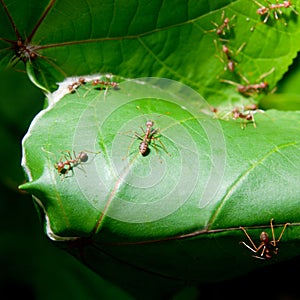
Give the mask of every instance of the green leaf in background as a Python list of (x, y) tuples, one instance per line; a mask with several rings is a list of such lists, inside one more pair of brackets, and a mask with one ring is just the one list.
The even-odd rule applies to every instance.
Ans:
[[(62, 245), (66, 242), (68, 250), (104, 277), (117, 283), (134, 294), (159, 287), (161, 298), (165, 289), (170, 289), (188, 282), (209, 282), (243, 274), (261, 265), (260, 260), (253, 264), (251, 252), (238, 242), (248, 241), (240, 226), (249, 227), (250, 236), (258, 236), (262, 230), (270, 231), (270, 219), (275, 218), (275, 232), (278, 237), (285, 223), (289, 223), (280, 242), (280, 253), (276, 259), (282, 261), (298, 255), (299, 218), (296, 208), (299, 204), (300, 191), (299, 186), (299, 113), (282, 112), (271, 111), (255, 115), (257, 129), (250, 122), (243, 130), (238, 120), (215, 120), (209, 106), (195, 91), (177, 82), (165, 79), (147, 78), (135, 80), (123, 80), (116, 89), (111, 87), (100, 90), (87, 79), (85, 84), (79, 84), (78, 78), (70, 78), (50, 99), (48, 108), (40, 113), (32, 123), (23, 143), (23, 164), (30, 181), (20, 187), (34, 195), (45, 216), (45, 230), (51, 239)], [(140, 139), (136, 135), (144, 136), (146, 120), (152, 120), (159, 130), (150, 141), (150, 152), (144, 157), (139, 152)], [(80, 152), (85, 152), (90, 156), (88, 161), (81, 162), (78, 158)], [(66, 163), (64, 172), (60, 172), (56, 166), (59, 161)], [(75, 92), (70, 93), (69, 86), (77, 87)], [(63, 156), (61, 150), (66, 150), (71, 153)]]
[(294, 61), (292, 66), (291, 66), (289, 71), (278, 84), (278, 89), (276, 94), (271, 94), (266, 96), (261, 100), (260, 104), (261, 108), (265, 109), (274, 108), (280, 110), (300, 110), (300, 88), (299, 83), (300, 77), (299, 60), (299, 56)]
[[(231, 97), (236, 87), (219, 82), (221, 78), (241, 83), (240, 73), (252, 83), (259, 81), (260, 76), (275, 68), (275, 71), (266, 78), (271, 90), (287, 70), (300, 47), (298, 16), (291, 8), (283, 9), (278, 21), (271, 12), (267, 22), (263, 24), (262, 19), (256, 12), (259, 7), (254, 1), (216, 1), (207, 3), (206, 1), (150, 1), (138, 6), (136, 2), (132, 1), (125, 4), (121, 1), (105, 1), (100, 4), (93, 0), (79, 2), (71, 9), (68, 1), (49, 1), (51, 2), (23, 3), (16, 1), (2, 1), (1, 19), (4, 23), (0, 32), (2, 48), (2, 66), (7, 62), (7, 54), (16, 59), (16, 52), (21, 51), (23, 55), (33, 54), (33, 58), (25, 59), (31, 66), (31, 73), (35, 74), (36, 81), (48, 89), (54, 90), (55, 84), (66, 76), (89, 74), (97, 72), (109, 72), (126, 77), (157, 76), (175, 79), (196, 89), (213, 105), (241, 100), (241, 97)], [(220, 26), (226, 17), (231, 19), (230, 31), (220, 37), (216, 33), (216, 24)], [(224, 71), (228, 59), (222, 50), (222, 44), (226, 44), (230, 52), (230, 60), (235, 62), (235, 72)], [(21, 48), (16, 47), (19, 37), (23, 42)], [(9, 39), (14, 49), (7, 49)], [(243, 50), (237, 54), (239, 47), (244, 44)], [(294, 8), (298, 6), (298, 1), (293, 1)], [(19, 30), (14, 33), (12, 25)], [(9, 21), (8, 14), (12, 17)], [(25, 9), (28, 13), (24, 14)]]

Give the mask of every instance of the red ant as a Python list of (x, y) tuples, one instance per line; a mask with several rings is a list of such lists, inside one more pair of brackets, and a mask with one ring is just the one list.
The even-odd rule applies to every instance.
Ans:
[[(243, 76), (241, 76), (247, 84), (244, 85), (242, 84), (231, 81), (230, 80), (220, 79), (221, 82), (224, 82), (233, 85), (237, 86), (237, 91), (242, 94), (246, 96), (252, 96), (252, 95), (267, 91), (269, 86), (268, 82), (264, 81), (259, 82), (261, 83), (253, 84), (249, 84), (249, 81)], [(276, 68), (272, 68), (270, 71), (264, 74), (259, 77), (260, 80), (272, 73), (275, 69)]]
[(6, 15), (7, 16), (16, 36), (16, 41), (5, 38), (0, 38), (3, 41), (11, 45), (8, 49), (13, 49), (15, 54), (12, 59), (12, 63), (15, 64), (20, 60), (24, 62), (31, 61), (39, 57), (47, 59), (36, 51), (42, 47), (36, 45), (30, 44), (39, 26), (43, 21), (51, 9), (55, 2), (55, 0), (50, 0), (50, 2), (43, 13), (33, 29), (29, 35), (29, 36), (23, 39), (15, 23), (7, 7), (3, 0), (1, 0), (1, 3)]
[(238, 86), (237, 87), (237, 91), (242, 94), (246, 96), (250, 96), (267, 90), (269, 85), (268, 82), (263, 81), (257, 84), (252, 84), (244, 85), (233, 82), (233, 81), (221, 79), (220, 81), (223, 82)]
[(118, 83), (114, 82), (103, 81), (98, 79), (94, 79), (96, 80), (93, 80), (92, 84), (93, 86), (97, 85), (101, 85), (99, 86), (103, 85), (108, 87), (109, 86), (110, 86), (114, 88), (118, 88)]
[(261, 242), (259, 246), (256, 246), (244, 227), (240, 227), (240, 228), (245, 234), (250, 242), (252, 246), (250, 246), (244, 242), (240, 242), (240, 244), (242, 244), (246, 247), (251, 251), (257, 255), (253, 255), (253, 257), (265, 260), (270, 260), (273, 256), (278, 254), (278, 250), (277, 244), (279, 243), (286, 228), (291, 223), (286, 223), (283, 228), (279, 237), (276, 241), (275, 237), (273, 223), (273, 217), (270, 221), (270, 225), (272, 234), (272, 240), (269, 239), (269, 235), (265, 232), (261, 232), (260, 237), (260, 242)]
[[(225, 57), (227, 65), (224, 68), (225, 72), (227, 69), (231, 72), (234, 72), (235, 68), (236, 62), (231, 56), (231, 55), (233, 52), (234, 51), (230, 50), (228, 46), (224, 44), (222, 46), (222, 52), (221, 52)], [(246, 43), (243, 43), (239, 48), (234, 54), (234, 56), (237, 56), (242, 50), (245, 47)], [(217, 56), (223, 64), (225, 62), (222, 57), (218, 56)], [(219, 51), (217, 47), (217, 42), (215, 39), (214, 41), (217, 51)]]
[[(92, 81), (92, 84), (93, 86), (100, 85), (100, 88), (98, 89), (102, 90), (104, 85), (105, 86), (106, 86), (105, 90), (104, 97), (106, 97), (109, 86), (110, 87), (114, 88), (116, 91), (118, 88), (118, 83), (110, 81), (105, 81), (97, 79), (96, 79)], [(113, 76), (109, 74), (108, 75), (107, 73), (106, 78), (110, 79)]]
[(256, 104), (252, 104), (254, 105), (247, 105), (242, 107), (242, 111), (237, 107), (234, 108), (231, 112), (234, 120), (238, 119), (242, 119), (246, 121), (246, 123), (244, 123), (242, 128), (245, 128), (247, 122), (251, 122), (253, 123), (253, 127), (256, 128), (256, 122), (255, 124), (254, 114), (258, 112), (263, 112), (262, 110), (258, 110), (258, 108)]
[(236, 16), (234, 15), (230, 18), (226, 17), (225, 19), (225, 11), (222, 11), (221, 20), (222, 20), (222, 24), (220, 25), (212, 21), (210, 22), (217, 28), (207, 31), (208, 32), (213, 32), (215, 31), (218, 36), (225, 35), (226, 35), (226, 31), (224, 30), (230, 31), (231, 27), (235, 26), (234, 25), (230, 25), (230, 23)]
[(9, 49), (14, 49), (15, 53), (14, 57), (12, 58), (12, 62), (14, 65), (14, 61), (18, 62), (18, 60), (25, 62), (34, 60), (37, 56), (43, 57), (41, 55), (37, 53), (37, 47), (33, 45), (29, 44), (28, 40), (26, 39), (25, 41), (20, 37), (19, 36), (16, 42), (5, 38), (0, 38), (0, 40), (2, 40), (13, 45)]
[[(169, 154), (164, 145), (160, 140), (160, 139), (154, 136), (157, 132), (158, 134), (159, 129), (153, 129), (154, 122), (150, 120), (146, 122), (146, 131), (142, 128), (144, 135), (144, 137), (141, 137), (139, 134), (135, 133), (135, 137), (143, 141), (139, 144), (139, 152), (140, 152), (142, 156), (147, 156), (149, 152), (150, 151), (149, 146), (152, 140), (154, 140), (152, 141), (158, 140), (165, 151), (168, 155), (170, 155)], [(154, 146), (157, 151), (155, 144), (155, 141), (154, 143)]]
[(73, 174), (73, 168), (80, 165), (83, 162), (87, 162), (88, 160), (88, 156), (86, 152), (80, 152), (77, 157), (74, 150), (73, 153), (74, 157), (73, 158), (70, 152), (71, 151), (67, 151), (67, 154), (64, 155), (65, 161), (60, 160), (59, 162), (54, 165), (54, 166), (57, 170), (59, 174), (63, 176), (63, 178), (66, 176), (69, 171), (72, 171)]
[(257, 105), (255, 104), (249, 104), (251, 105), (247, 105), (240, 107), (235, 107), (230, 111), (226, 113), (218, 112), (218, 108), (212, 108), (212, 112), (215, 113), (215, 117), (218, 117), (224, 120), (228, 120), (228, 116), (231, 115), (233, 120), (242, 119), (243, 121), (241, 124), (242, 129), (246, 128), (248, 122), (252, 122), (254, 128), (256, 128), (256, 123), (254, 117), (254, 116), (257, 112), (264, 113), (264, 111), (259, 109)]
[[(119, 88), (119, 84), (117, 82), (101, 80), (102, 79), (94, 79), (91, 84), (93, 85), (91, 86), (99, 86), (99, 87), (95, 89), (101, 90), (105, 89), (104, 97), (106, 97), (109, 87), (111, 87), (116, 90), (120, 89)], [(107, 74), (105, 75), (106, 79), (110, 79), (114, 76), (110, 74)], [(84, 96), (88, 94), (91, 90), (92, 89), (88, 89)]]
[[(266, 23), (267, 23), (272, 10), (274, 12), (274, 16), (277, 21), (279, 18), (278, 14), (282, 14), (281, 8), (290, 8), (292, 9), (294, 13), (298, 15), (298, 13), (293, 7), (291, 1), (283, 1), (283, 3), (279, 3), (273, 4), (267, 1), (268, 5), (267, 7), (262, 5), (262, 4), (254, 0), (253, 0), (260, 8), (256, 9), (258, 10), (255, 12), (261, 16), (267, 15), (266, 16), (263, 22)], [(285, 25), (287, 25), (286, 22)]]
[(72, 93), (80, 86), (85, 84), (86, 83), (85, 79), (81, 77), (82, 78), (77, 79), (79, 80), (69, 85), (68, 86), (69, 92)]

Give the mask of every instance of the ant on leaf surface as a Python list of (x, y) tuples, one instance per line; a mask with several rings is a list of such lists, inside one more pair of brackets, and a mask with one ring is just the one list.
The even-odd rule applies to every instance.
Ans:
[(215, 39), (214, 42), (216, 49), (217, 52), (220, 52), (220, 55), (216, 55), (216, 56), (224, 65), (224, 71), (229, 70), (230, 72), (234, 72), (237, 63), (234, 57), (236, 57), (242, 50), (246, 45), (245, 41), (235, 52), (230, 49), (226, 44), (222, 44), (222, 49), (221, 51), (218, 47), (217, 41)]
[(158, 128), (154, 129), (153, 127), (154, 125), (154, 121), (150, 120), (148, 120), (145, 125), (146, 125), (146, 130), (142, 129), (144, 135), (143, 137), (137, 133), (135, 131), (135, 137), (136, 137), (141, 140), (140, 144), (139, 145), (139, 151), (143, 157), (148, 155), (150, 150), (149, 147), (152, 141), (153, 141), (153, 146), (157, 152), (157, 148), (154, 140), (158, 140), (165, 152), (169, 155), (170, 155), (161, 140), (156, 136), (155, 135), (159, 133), (159, 129)]
[(245, 80), (246, 84), (243, 84), (224, 79), (220, 79), (220, 82), (229, 83), (227, 84), (233, 85), (237, 87), (237, 91), (241, 94), (248, 97), (253, 96), (259, 94), (263, 92), (268, 92), (269, 86), (269, 82), (262, 80), (266, 77), (275, 71), (275, 70), (274, 66), (271, 70), (263, 74), (259, 77), (260, 82), (251, 84), (250, 83), (246, 77), (240, 74), (239, 74), (243, 80), (244, 82)]
[[(275, 20), (279, 20), (279, 15), (282, 15), (283, 13), (282, 9), (292, 8), (290, 9), (297, 15), (299, 14), (293, 6), (291, 1), (284, 1), (281, 3), (278, 2), (278, 1), (274, 4), (266, 0), (265, 0), (267, 4), (266, 6), (262, 5), (262, 4), (255, 0), (252, 1), (259, 6), (259, 7), (256, 12), (257, 14), (261, 16), (265, 16), (265, 18), (263, 21), (263, 23), (267, 23), (268, 20), (272, 12), (273, 12)], [(285, 26), (287, 26), (287, 23), (284, 23)]]
[(64, 160), (60, 159), (60, 161), (54, 164), (55, 169), (56, 169), (60, 176), (62, 176), (62, 179), (64, 179), (70, 171), (74, 174), (74, 168), (77, 167), (81, 166), (81, 164), (87, 162), (89, 158), (87, 153), (83, 151), (81, 151), (77, 156), (74, 150), (73, 153), (73, 157), (69, 150), (67, 150), (65, 155), (64, 153)]
[(234, 19), (236, 16), (237, 15), (233, 15), (231, 18), (225, 17), (225, 12), (223, 9), (221, 16), (221, 21), (222, 23), (220, 25), (213, 21), (210, 22), (217, 28), (215, 28), (207, 31), (204, 33), (213, 32), (217, 32), (215, 33), (219, 36), (224, 36), (228, 33), (230, 33), (230, 30), (236, 25), (232, 24), (231, 24)]
[[(146, 130), (142, 127), (140, 127), (142, 131), (142, 135), (136, 132), (134, 132), (133, 139), (131, 143), (128, 148), (128, 153), (134, 141), (134, 139), (138, 139), (142, 141), (140, 142), (139, 147), (139, 153), (144, 157), (148, 155), (150, 151), (150, 145), (152, 145), (154, 149), (158, 152), (156, 141), (158, 141), (163, 149), (167, 154), (169, 156), (171, 156), (167, 150), (165, 146), (162, 141), (161, 141), (159, 136), (160, 130), (159, 128), (153, 128), (154, 124), (154, 121), (149, 119), (145, 122)], [(138, 105), (136, 109), (141, 109)]]
[(241, 124), (243, 130), (246, 126), (248, 122), (252, 122), (254, 128), (257, 128), (256, 123), (254, 118), (254, 114), (258, 112), (263, 113), (264, 113), (264, 111), (257, 108), (259, 107), (255, 104), (251, 105), (246, 105), (241, 107), (243, 108), (236, 107), (231, 111), (232, 115), (232, 117), (234, 120), (241, 119), (245, 121)]

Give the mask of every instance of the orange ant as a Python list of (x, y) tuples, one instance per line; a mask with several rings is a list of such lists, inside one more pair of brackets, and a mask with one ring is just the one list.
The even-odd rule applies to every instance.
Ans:
[(277, 245), (280, 241), (286, 228), (291, 223), (285, 223), (285, 224), (278, 239), (276, 241), (275, 237), (273, 223), (273, 217), (270, 221), (270, 225), (272, 234), (272, 240), (270, 240), (269, 236), (265, 231), (261, 232), (260, 237), (260, 242), (261, 242), (259, 246), (256, 246), (244, 227), (240, 227), (240, 229), (244, 232), (251, 244), (251, 246), (250, 246), (244, 242), (240, 242), (240, 244), (242, 244), (255, 254), (253, 257), (258, 258), (263, 260), (267, 260), (272, 259), (273, 255), (277, 255), (279, 249)]
[(72, 93), (80, 86), (85, 84), (86, 83), (85, 79), (81, 77), (82, 78), (77, 79), (79, 80), (69, 85), (68, 86), (69, 92)]
[[(250, 84), (248, 80), (243, 76), (239, 75), (244, 79), (244, 81), (248, 83), (244, 85), (242, 84), (231, 81), (230, 80), (220, 79), (221, 82), (224, 82), (229, 84), (234, 85), (237, 87), (237, 91), (242, 94), (246, 96), (250, 96), (263, 92), (267, 92), (269, 86), (268, 82), (264, 81), (262, 81), (256, 84)], [(270, 71), (260, 76), (259, 79), (261, 80), (265, 77), (272, 73), (275, 69), (276, 68), (272, 68)]]
[[(96, 79), (92, 81), (92, 84), (93, 86), (100, 85), (99, 91), (100, 90), (104, 89), (103, 85), (104, 86), (106, 86), (105, 90), (104, 97), (106, 97), (107, 93), (109, 87), (111, 87), (116, 90), (118, 89), (118, 83), (110, 81), (105, 81), (98, 79)], [(108, 79), (112, 77), (112, 75), (108, 74), (107, 73), (106, 78), (108, 78)]]
[[(225, 72), (227, 69), (231, 72), (234, 72), (235, 68), (236, 62), (231, 56), (231, 55), (233, 52), (234, 51), (230, 50), (228, 46), (224, 44), (222, 44), (222, 53), (226, 60), (226, 65), (224, 68)], [(234, 54), (234, 56), (237, 56), (242, 50), (245, 47), (246, 43), (243, 43), (239, 48)], [(224, 63), (225, 63), (224, 59), (222, 57), (218, 56), (217, 56), (223, 64)], [(217, 51), (219, 51), (217, 47), (217, 42), (215, 39), (214, 41)]]
[(240, 107), (234, 107), (231, 111), (224, 114), (218, 112), (217, 107), (212, 110), (215, 114), (215, 116), (225, 120), (228, 120), (228, 116), (231, 115), (233, 120), (234, 120), (240, 119), (244, 121), (241, 124), (242, 129), (245, 129), (248, 123), (252, 122), (254, 128), (256, 128), (256, 123), (254, 117), (254, 116), (257, 112), (264, 113), (264, 111), (259, 109), (257, 105), (255, 104), (250, 104), (252, 105), (247, 105)]
[[(169, 154), (164, 145), (160, 140), (160, 139), (154, 136), (157, 132), (158, 134), (159, 129), (153, 129), (152, 127), (154, 126), (154, 122), (150, 120), (148, 120), (145, 125), (146, 125), (146, 131), (142, 128), (143, 134), (144, 132), (144, 137), (142, 137), (138, 134), (135, 131), (135, 137), (143, 141), (139, 144), (139, 151), (143, 157), (148, 155), (150, 150), (149, 147), (150, 144), (153, 139), (153, 141), (157, 140), (159, 141), (161, 145), (165, 152), (169, 155)], [(157, 152), (157, 149), (154, 141), (154, 146)]]
[(28, 61), (32, 61), (38, 57), (46, 58), (37, 52), (41, 47), (31, 43), (34, 36), (39, 26), (44, 20), (47, 15), (53, 6), (56, 0), (51, 0), (29, 35), (29, 36), (24, 39), (21, 35), (9, 11), (7, 6), (3, 0), (1, 0), (1, 4), (10, 23), (15, 33), (16, 40), (12, 40), (5, 38), (0, 37), (0, 40), (5, 42), (11, 45), (8, 49), (14, 50), (14, 55), (12, 58), (12, 64), (16, 64), (20, 60), (26, 63)]
[(256, 123), (254, 118), (254, 114), (258, 112), (264, 112), (263, 110), (259, 110), (257, 105), (255, 104), (252, 105), (247, 105), (242, 107), (242, 110), (239, 109), (241, 108), (236, 107), (231, 111), (233, 119), (235, 120), (237, 119), (241, 119), (245, 120), (245, 123), (243, 123), (242, 128), (244, 129), (248, 121), (253, 123), (253, 127), (256, 128)]
[(228, 80), (222, 79), (219, 81), (223, 82), (238, 86), (237, 87), (237, 91), (242, 94), (246, 96), (250, 96), (267, 90), (269, 85), (268, 82), (264, 81), (261, 82), (257, 84), (249, 84), (245, 85), (239, 84), (235, 82)]
[[(117, 90), (119, 89), (119, 85), (117, 82), (101, 80), (102, 79), (93, 79), (91, 85), (94, 86), (99, 86), (95, 88), (98, 90), (104, 90), (105, 88), (104, 97), (106, 97), (109, 87), (111, 87), (115, 90)], [(110, 74), (107, 74), (105, 75), (106, 79), (110, 79), (114, 76)], [(91, 89), (88, 89), (84, 96), (88, 94)]]
[(72, 171), (73, 174), (73, 168), (79, 166), (82, 162), (86, 162), (88, 161), (88, 157), (87, 153), (82, 151), (76, 156), (75, 151), (73, 151), (73, 158), (72, 156), (69, 150), (68, 152), (67, 150), (67, 154), (64, 155), (65, 161), (60, 160), (59, 162), (54, 165), (54, 166), (57, 170), (59, 174), (63, 176), (63, 178), (66, 176), (69, 171)]
[[(271, 11), (273, 11), (275, 19), (278, 20), (279, 18), (278, 14), (282, 14), (281, 8), (290, 8), (292, 9), (294, 13), (298, 15), (298, 13), (293, 7), (291, 1), (283, 1), (283, 3), (279, 3), (273, 4), (268, 1), (265, 1), (269, 4), (268, 5), (267, 7), (262, 5), (262, 4), (254, 0), (253, 0), (260, 8), (256, 9), (258, 10), (255, 12), (261, 16), (267, 15), (266, 16), (263, 22), (266, 24), (271, 14)], [(286, 22), (285, 25), (287, 25)]]
[(217, 32), (215, 33), (219, 36), (224, 35), (222, 36), (226, 35), (226, 29), (229, 33), (230, 29), (235, 25), (229, 25), (236, 16), (234, 15), (230, 18), (226, 17), (225, 19), (225, 11), (222, 11), (221, 18), (222, 24), (220, 25), (212, 21), (211, 22), (216, 28), (205, 32)]
[[(96, 80), (93, 80), (92, 84), (93, 86), (100, 85), (100, 86), (103, 85), (108, 87), (109, 86), (113, 87), (114, 88), (118, 88), (118, 83), (114, 82), (103, 81), (98, 79), (94, 79)], [(100, 89), (102, 89), (101, 86)]]

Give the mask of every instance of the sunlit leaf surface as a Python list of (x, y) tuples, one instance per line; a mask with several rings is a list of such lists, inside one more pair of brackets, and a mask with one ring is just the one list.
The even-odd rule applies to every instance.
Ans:
[[(111, 86), (113, 81), (108, 81), (107, 85), (93, 85), (91, 81), (81, 84), (78, 78), (74, 78), (62, 88), (67, 94), (57, 102), (55, 93), (48, 107), (35, 118), (23, 142), (24, 155), (22, 161), (30, 181), (21, 187), (34, 195), (46, 216), (46, 232), (51, 239), (69, 244), (68, 248), (75, 256), (79, 248), (79, 257), (104, 276), (120, 281), (120, 277), (108, 275), (102, 261), (107, 258), (120, 264), (118, 272), (126, 272), (129, 266), (147, 277), (158, 279), (162, 277), (171, 282), (193, 280), (202, 282), (227, 278), (254, 269), (262, 260), (258, 260), (254, 265), (250, 250), (239, 243), (243, 241), (252, 246), (239, 226), (250, 227), (249, 232), (259, 246), (259, 235), (262, 230), (269, 232), (271, 238), (270, 220), (274, 217), (275, 237), (279, 236), (284, 224), (289, 223), (278, 246), (280, 250), (278, 256), (271, 250), (270, 254), (274, 259), (267, 259), (264, 253), (258, 255), (270, 262), (287, 259), (299, 254), (297, 248), (299, 217), (296, 208), (299, 204), (299, 130), (300, 114), (296, 112), (256, 112), (255, 123), (242, 120), (222, 119), (214, 118), (209, 105), (197, 92), (177, 82), (164, 79), (148, 78), (133, 80), (121, 79), (117, 87)], [(142, 141), (148, 141), (150, 151), (144, 156), (138, 151)], [(147, 138), (146, 123), (149, 119), (154, 123)], [(82, 151), (90, 157), (87, 161), (79, 161)], [(58, 169), (58, 162), (63, 162), (62, 169)], [(103, 75), (100, 80), (109, 80)]]

